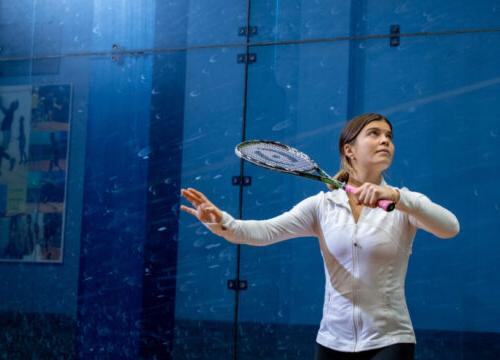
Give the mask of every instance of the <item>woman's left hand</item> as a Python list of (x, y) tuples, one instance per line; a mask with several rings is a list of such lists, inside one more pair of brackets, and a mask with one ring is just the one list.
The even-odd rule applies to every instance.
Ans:
[(382, 186), (370, 183), (365, 183), (360, 186), (352, 193), (356, 199), (359, 205), (363, 205), (368, 207), (375, 208), (378, 206), (377, 204), (379, 200), (391, 200), (395, 202), (399, 201), (399, 192), (392, 188), (386, 186)]

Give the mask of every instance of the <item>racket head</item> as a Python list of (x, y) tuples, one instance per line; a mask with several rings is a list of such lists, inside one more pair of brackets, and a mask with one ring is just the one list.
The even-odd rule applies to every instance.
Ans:
[(295, 174), (308, 173), (319, 170), (318, 165), (304, 153), (290, 146), (275, 141), (267, 140), (249, 140), (238, 144), (235, 148), (235, 152), (237, 156), (258, 166), (264, 167), (272, 170)]

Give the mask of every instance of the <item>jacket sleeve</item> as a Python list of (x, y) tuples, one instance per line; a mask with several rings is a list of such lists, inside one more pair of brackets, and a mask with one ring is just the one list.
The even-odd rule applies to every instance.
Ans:
[(440, 238), (446, 239), (451, 238), (458, 234), (460, 229), (459, 221), (453, 213), (441, 206), (433, 202), (427, 197), (420, 193), (410, 191), (405, 188), (399, 189), (400, 195), (400, 199), (397, 204), (396, 208), (407, 213), (411, 224), (418, 228), (425, 230)]
[(317, 236), (317, 219), (318, 195), (304, 199), (290, 210), (280, 215), (270, 219), (264, 220), (235, 220), (228, 212), (223, 212), (223, 217), (221, 223), (206, 223), (204, 224), (209, 230), (231, 242), (237, 244), (244, 244), (256, 246), (264, 246), (273, 244), (288, 239), (299, 237)]

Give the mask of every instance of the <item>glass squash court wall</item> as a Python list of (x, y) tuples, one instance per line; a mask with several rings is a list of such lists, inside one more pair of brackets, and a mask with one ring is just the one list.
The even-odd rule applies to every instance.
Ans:
[[(490, 0), (476, 2), (386, 1), (202, 1), (0, 1), (0, 96), (20, 88), (71, 85), (69, 145), (64, 203), (64, 245), (61, 263), (37, 263), (12, 259), (0, 262), (0, 358), (243, 359), (312, 359), (316, 333), (323, 310), (324, 270), (316, 238), (293, 239), (268, 247), (235, 246), (215, 236), (193, 218), (179, 211), (180, 187), (194, 187), (204, 192), (214, 203), (238, 219), (267, 219), (291, 208), (298, 201), (327, 189), (320, 184), (242, 164), (232, 150), (243, 139), (271, 139), (288, 143), (308, 153), (331, 174), (338, 169), (337, 139), (346, 120), (365, 111), (386, 114), (394, 126), (396, 157), (385, 178), (390, 184), (420, 192), (453, 211), (461, 222), (461, 233), (452, 240), (440, 240), (422, 231), (415, 238), (406, 284), (406, 298), (417, 337), (416, 359), (495, 359), (500, 355), (497, 263), (500, 195), (495, 179), (499, 176), (500, 92), (500, 3)], [(251, 185), (233, 184), (240, 176), (251, 177)], [(390, 38), (391, 25), (399, 25), (400, 33)], [(249, 55), (255, 62), (241, 63), (241, 55)], [(241, 290), (229, 289), (229, 283), (243, 286)], [(1, 169), (5, 175), (9, 170), (5, 160)], [(12, 148), (19, 139), (12, 133)]]

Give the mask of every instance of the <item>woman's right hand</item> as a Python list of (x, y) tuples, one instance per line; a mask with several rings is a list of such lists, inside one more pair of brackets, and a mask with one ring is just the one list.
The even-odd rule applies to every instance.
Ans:
[(220, 209), (216, 207), (213, 203), (208, 200), (204, 194), (197, 190), (193, 188), (186, 189), (181, 189), (181, 195), (192, 204), (193, 208), (188, 207), (184, 205), (180, 205), (180, 209), (196, 217), (200, 221), (204, 223), (220, 223), (222, 220), (222, 213)]

